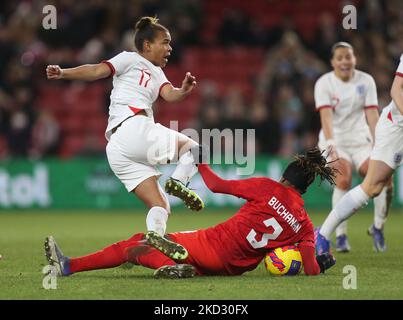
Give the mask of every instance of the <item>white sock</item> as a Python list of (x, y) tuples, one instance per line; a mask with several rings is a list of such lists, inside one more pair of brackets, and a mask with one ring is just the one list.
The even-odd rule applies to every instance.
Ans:
[(168, 211), (164, 208), (156, 206), (150, 209), (147, 215), (146, 220), (147, 230), (150, 231), (154, 231), (163, 236), (165, 235), (166, 227), (166, 223), (168, 219)]
[(320, 230), (320, 234), (329, 240), (332, 234), (338, 225), (343, 221), (347, 219), (351, 216), (360, 208), (368, 204), (369, 197), (362, 189), (360, 185), (351, 190), (339, 201), (335, 207), (330, 213), (323, 224)]
[(198, 172), (197, 167), (196, 167), (193, 155), (193, 154), (189, 151), (185, 153), (179, 158), (179, 162), (172, 175), (171, 176), (172, 178), (180, 181), (185, 185), (189, 182), (192, 177)]
[(374, 224), (375, 228), (379, 229), (383, 229), (384, 223), (386, 222), (387, 212), (387, 187), (384, 187), (380, 194), (376, 197), (374, 199)]
[[(343, 190), (339, 188), (335, 187), (333, 192), (332, 199), (332, 208), (336, 208), (335, 207), (340, 200), (347, 192), (347, 190)], [(336, 229), (336, 236), (341, 236), (339, 235), (347, 234), (347, 220), (345, 220), (338, 225)]]

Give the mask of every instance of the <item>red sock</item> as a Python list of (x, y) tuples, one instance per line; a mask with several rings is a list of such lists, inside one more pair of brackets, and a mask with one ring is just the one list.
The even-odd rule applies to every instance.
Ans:
[(77, 258), (70, 258), (70, 270), (72, 273), (91, 270), (111, 268), (119, 266), (124, 263), (128, 261), (127, 249), (141, 244), (140, 240), (143, 238), (143, 234), (139, 233), (127, 240), (118, 242), (99, 251), (95, 253), (85, 256)]

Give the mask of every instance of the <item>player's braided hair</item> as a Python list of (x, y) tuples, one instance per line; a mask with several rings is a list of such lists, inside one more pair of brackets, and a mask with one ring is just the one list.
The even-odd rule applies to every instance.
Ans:
[(149, 40), (151, 43), (160, 31), (168, 31), (168, 29), (159, 23), (159, 19), (156, 17), (152, 17), (146, 16), (141, 18), (137, 22), (135, 26), (134, 43), (136, 48), (139, 52), (143, 52), (143, 47), (144, 41)]
[(289, 164), (282, 177), (295, 186), (301, 193), (305, 193), (310, 184), (314, 181), (316, 176), (320, 177), (321, 181), (326, 180), (332, 185), (336, 184), (334, 180), (338, 171), (338, 170), (328, 165), (333, 162), (328, 162), (321, 151), (317, 147), (307, 151), (305, 155), (299, 155), (295, 156), (295, 160)]

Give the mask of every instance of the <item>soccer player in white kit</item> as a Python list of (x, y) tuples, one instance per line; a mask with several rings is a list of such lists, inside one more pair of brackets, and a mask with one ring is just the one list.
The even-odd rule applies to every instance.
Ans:
[[(336, 178), (336, 185), (333, 191), (332, 202), (333, 209), (351, 187), (353, 166), (362, 177), (366, 175), (374, 138), (376, 124), (379, 118), (377, 94), (375, 80), (368, 74), (356, 69), (356, 60), (352, 46), (345, 42), (339, 42), (333, 45), (331, 52), (331, 63), (334, 70), (327, 73), (318, 79), (315, 85), (315, 100), (316, 108), (320, 113), (322, 128), (319, 137), (319, 146), (321, 150), (326, 150), (331, 160), (337, 160), (332, 165), (340, 171)], [(388, 200), (386, 187), (379, 196), (374, 199), (374, 223), (378, 229), (382, 229), (388, 210)], [(343, 221), (336, 229), (336, 250), (340, 252), (347, 252), (351, 250), (347, 236), (347, 221)]]
[(199, 147), (197, 143), (184, 135), (154, 122), (152, 107), (153, 102), (160, 96), (168, 102), (178, 102), (191, 93), (196, 84), (196, 78), (187, 72), (181, 88), (175, 88), (167, 79), (162, 69), (166, 65), (172, 49), (170, 45), (171, 37), (168, 29), (158, 23), (158, 18), (143, 17), (136, 23), (134, 41), (136, 52), (122, 52), (109, 60), (98, 64), (84, 65), (75, 68), (63, 69), (54, 65), (48, 66), (46, 70), (48, 79), (62, 79), (91, 81), (113, 76), (113, 89), (111, 93), (108, 124), (105, 135), (108, 141), (106, 152), (110, 166), (129, 192), (133, 193), (146, 204), (149, 209), (146, 221), (148, 231), (146, 235), (147, 242), (175, 259), (186, 259), (187, 249), (164, 238), (170, 208), (168, 200), (158, 182), (160, 173), (155, 166), (159, 164), (168, 164), (179, 157), (179, 163), (165, 187), (167, 192), (181, 198), (190, 209), (199, 210), (204, 207), (203, 200), (186, 186), (196, 170), (194, 155), (191, 150)]
[[(396, 72), (391, 91), (392, 102), (383, 109), (381, 116), (377, 124), (375, 134), (375, 144), (371, 153), (368, 171), (362, 183), (348, 192), (338, 203), (330, 213), (317, 234), (316, 241), (317, 254), (330, 251), (330, 236), (337, 226), (343, 221), (347, 219), (359, 209), (367, 204), (369, 199), (375, 197), (380, 194), (384, 187), (389, 183), (396, 168), (401, 165), (403, 156), (403, 53), (400, 58), (400, 63)], [(381, 251), (375, 247), (379, 245), (384, 247), (383, 238), (377, 229), (372, 227), (375, 249)]]

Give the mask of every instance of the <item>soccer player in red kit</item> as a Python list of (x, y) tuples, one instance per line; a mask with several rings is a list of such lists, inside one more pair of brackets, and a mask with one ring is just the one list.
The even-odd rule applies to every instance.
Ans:
[(45, 249), (49, 262), (56, 267), (60, 275), (67, 275), (78, 272), (119, 266), (128, 261), (138, 265), (156, 269), (155, 277), (179, 278), (190, 277), (194, 275), (239, 275), (256, 268), (270, 249), (298, 243), (306, 275), (316, 275), (335, 265), (335, 260), (329, 252), (315, 257), (314, 227), (303, 206), (304, 202), (301, 196), (317, 176), (334, 184), (335, 170), (329, 166), (319, 149), (315, 148), (302, 155), (297, 156), (295, 161), (289, 164), (279, 182), (266, 178), (251, 178), (243, 180), (224, 180), (219, 177), (205, 164), (199, 164), (198, 169), (208, 188), (213, 192), (229, 194), (248, 200), (235, 215), (226, 221), (210, 228), (193, 231), (171, 233), (167, 235), (169, 239), (185, 247), (188, 251), (188, 257), (181, 261), (175, 261), (163, 254), (167, 248), (154, 244), (155, 248), (150, 247), (144, 240), (144, 234), (140, 233), (125, 241), (121, 241), (93, 254), (78, 258), (69, 258), (64, 256), (52, 237), (48, 237), (45, 243)]

